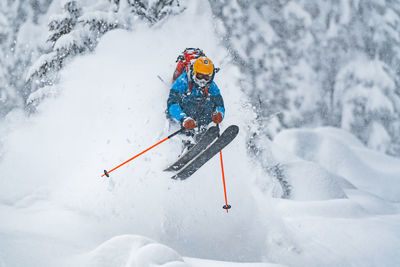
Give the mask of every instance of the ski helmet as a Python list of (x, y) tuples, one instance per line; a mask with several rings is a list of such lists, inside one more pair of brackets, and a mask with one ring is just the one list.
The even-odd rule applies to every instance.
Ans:
[(196, 60), (192, 66), (192, 80), (195, 84), (201, 88), (203, 88), (210, 84), (213, 79), (214, 75), (214, 66), (212, 61), (208, 58), (204, 56), (197, 58)]

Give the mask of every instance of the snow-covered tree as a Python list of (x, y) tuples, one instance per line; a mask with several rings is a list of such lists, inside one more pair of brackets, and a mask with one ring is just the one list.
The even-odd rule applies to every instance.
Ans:
[[(364, 67), (359, 60), (364, 57), (365, 62), (374, 62), (382, 73), (381, 78), (390, 77), (393, 85), (390, 90), (377, 86), (373, 87), (383, 95), (395, 100), (398, 94), (400, 59), (399, 46), (400, 42), (400, 2), (392, 0), (374, 1), (324, 1), (316, 0), (248, 1), (244, 0), (224, 1), (209, 0), (219, 24), (216, 28), (223, 38), (223, 42), (232, 54), (242, 71), (241, 86), (251, 97), (252, 103), (258, 115), (259, 134), (272, 137), (277, 132), (284, 128), (329, 125), (345, 128), (354, 133), (369, 146), (394, 154), (400, 155), (396, 148), (400, 132), (393, 119), (397, 117), (397, 110), (388, 106), (386, 110), (386, 118), (392, 118), (382, 126), (378, 128), (376, 117), (383, 117), (382, 113), (374, 109), (362, 113), (352, 114), (353, 121), (341, 112), (357, 111), (349, 106), (349, 94), (358, 88), (366, 88), (364, 79), (353, 80), (353, 85), (342, 88), (343, 83), (339, 82), (351, 66), (357, 66), (357, 72), (362, 72)], [(354, 127), (361, 121), (374, 121), (374, 127)], [(357, 97), (363, 95), (354, 93), (352, 103)], [(373, 84), (383, 84), (375, 79)], [(341, 92), (347, 91), (345, 98)], [(378, 135), (383, 139), (380, 143)]]
[(398, 86), (394, 72), (384, 62), (376, 60), (372, 61), (361, 59), (358, 61), (354, 61), (350, 63), (339, 72), (336, 82), (335, 99), (335, 107), (341, 122), (341, 127), (354, 133), (356, 136), (370, 147), (383, 152), (396, 155), (400, 155), (400, 139), (399, 135), (400, 125), (400, 96)]
[(96, 9), (90, 9), (85, 12), (77, 1), (71, 0), (65, 3), (62, 14), (53, 16), (49, 24), (49, 35), (47, 40), (50, 44), (48, 51), (40, 57), (30, 69), (28, 75), (28, 80), (38, 88), (51, 85), (55, 83), (57, 78), (57, 71), (63, 67), (67, 59), (79, 54), (91, 51), (95, 48), (101, 36), (106, 32), (121, 26), (114, 12), (109, 12), (106, 7), (102, 10), (97, 7)]
[[(75, 56), (93, 51), (96, 47), (102, 35), (109, 31), (119, 28), (131, 29), (136, 19), (144, 20), (152, 25), (180, 9), (179, 1), (175, 0), (141, 1), (136, 0), (112, 1), (104, 0), (98, 1), (93, 5), (82, 5), (80, 1), (73, 0), (69, 0), (64, 3), (63, 13), (52, 17), (49, 26), (49, 33), (47, 41), (50, 47), (44, 49), (46, 52), (33, 64), (28, 73), (28, 81), (32, 85), (33, 91), (28, 101), (31, 104), (35, 105), (45, 96), (52, 93), (51, 86), (57, 82), (58, 76), (58, 71), (71, 59)], [(48, 88), (47, 89), (37, 90), (41, 88)]]
[[(307, 5), (313, 5), (316, 15), (313, 30), (318, 45), (312, 48), (309, 60), (318, 71), (318, 75), (321, 88), (325, 95), (328, 124), (344, 128), (350, 131), (371, 147), (392, 154), (400, 155), (397, 148), (399, 131), (394, 118), (398, 117), (398, 110), (395, 103), (399, 95), (398, 88), (399, 80), (397, 75), (399, 67), (399, 44), (400, 36), (398, 3), (394, 1), (364, 1), (334, 2), (309, 1)], [(364, 73), (369, 73), (370, 77)]]
[(23, 104), (29, 94), (29, 90), (25, 85), (24, 79), (22, 77), (27, 68), (31, 64), (31, 60), (35, 50), (34, 41), (29, 42), (25, 42), (20, 34), (22, 29), (29, 25), (37, 25), (39, 16), (45, 13), (52, 0), (17, 0), (15, 1), (1, 1), (0, 4), (0, 117), (4, 116), (12, 109), (16, 107), (23, 107)]
[(53, 0), (17, 0), (13, 1), (0, 1), (0, 118), (7, 113), (13, 108), (18, 107), (22, 107), (30, 92), (23, 79), (24, 74), (34, 58), (36, 54), (36, 47), (35, 43), (38, 37), (33, 29), (39, 24), (39, 17), (46, 13), (52, 1)]
[[(310, 33), (311, 17), (301, 6), (293, 2), (283, 3), (284, 1), (269, 2), (261, 1), (211, 1), (215, 16), (221, 20), (224, 42), (228, 47), (243, 72), (242, 87), (250, 95), (258, 115), (259, 126), (263, 129), (264, 134), (271, 136), (282, 128), (300, 126), (315, 122), (318, 112), (320, 106), (318, 101), (320, 93), (315, 83), (315, 72), (308, 62), (304, 60), (305, 48), (313, 41), (313, 37)], [(279, 122), (272, 125), (271, 121)]]
[(8, 76), (6, 61), (8, 57), (8, 46), (4, 44), (7, 44), (10, 42), (9, 39), (11, 35), (11, 28), (8, 22), (7, 14), (8, 8), (5, 2), (1, 0), (0, 5), (0, 44), (3, 44), (0, 48), (0, 115), (2, 115), (9, 110), (9, 106), (14, 104), (10, 102), (15, 102), (10, 98), (13, 98), (12, 91), (9, 90), (7, 80), (8, 82)]
[(179, 0), (127, 0), (128, 11), (151, 24), (154, 24), (159, 21), (172, 14), (176, 14), (180, 13), (183, 9), (180, 5)]

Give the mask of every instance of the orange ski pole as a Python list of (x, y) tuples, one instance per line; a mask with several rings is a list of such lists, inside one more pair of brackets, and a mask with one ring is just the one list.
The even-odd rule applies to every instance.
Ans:
[[(227, 201), (226, 187), (225, 180), (224, 169), (223, 165), (222, 150), (220, 152), (220, 159), (222, 175), (223, 185), (224, 189), (225, 205), (224, 204), (223, 209), (227, 209), (226, 210), (228, 214), (228, 211), (231, 207), (232, 206), (228, 204)], [(217, 124), (217, 127), (219, 127), (219, 124)]]
[(222, 151), (220, 151), (220, 159), (221, 165), (222, 177), (224, 190), (225, 202), (225, 206), (224, 204), (223, 208), (226, 209), (226, 210), (228, 214), (228, 210), (232, 207), (229, 205), (228, 206), (227, 199), (226, 187), (225, 180), (224, 169), (223, 164)]
[(148, 151), (162, 143), (167, 140), (171, 138), (177, 134), (183, 131), (186, 128), (181, 128), (181, 129), (175, 132), (157, 143), (143, 151), (131, 158), (126, 161), (115, 167), (109, 171), (104, 170), (104, 174), (101, 175), (101, 177), (107, 176), (108, 178), (110, 173), (122, 166), (136, 158)]

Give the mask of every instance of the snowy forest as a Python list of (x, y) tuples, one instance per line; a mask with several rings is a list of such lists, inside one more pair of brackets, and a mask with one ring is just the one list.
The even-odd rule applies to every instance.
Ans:
[[(13, 0), (0, 0), (0, 267), (34, 266), (207, 267), (349, 266), (400, 266), (400, 100), (400, 1), (394, 0)], [(165, 117), (167, 100), (177, 56), (187, 47), (200, 47), (220, 70), (214, 78), (224, 98), (226, 113), (221, 128), (234, 124), (240, 128), (237, 138), (223, 150), (224, 160), (214, 157), (186, 181), (175, 181), (163, 169), (181, 154), (181, 139), (173, 138), (121, 168), (108, 178), (99, 178), (103, 172), (166, 137), (175, 130)], [(221, 208), (224, 201), (233, 205), (229, 213)], [(222, 193), (221, 168), (223, 179), (225, 200)]]
[[(400, 156), (400, 91), (399, 87), (400, 57), (400, 5), (397, 1), (349, 0), (333, 1), (295, 0), (257, 1), (215, 1), (209, 0), (213, 15), (214, 30), (219, 35), (220, 41), (228, 50), (234, 64), (240, 68), (240, 76), (234, 76), (243, 91), (248, 95), (257, 114), (258, 128), (253, 136), (266, 135), (272, 138), (283, 129), (297, 127), (335, 126), (351, 132), (370, 148), (396, 156)], [(170, 16), (174, 16), (185, 10), (185, 1), (172, 0), (156, 1), (103, 1), (2, 0), (0, 8), (0, 97), (0, 116), (4, 116), (16, 107), (33, 113), (42, 98), (55, 93), (58, 73), (73, 57), (93, 51), (102, 35), (115, 29), (132, 30), (138, 20), (143, 21), (151, 28), (163, 23)], [(185, 47), (177, 47), (177, 56)]]

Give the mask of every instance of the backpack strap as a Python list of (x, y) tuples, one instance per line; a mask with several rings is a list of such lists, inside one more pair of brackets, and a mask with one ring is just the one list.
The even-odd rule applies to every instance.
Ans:
[(194, 82), (190, 81), (188, 83), (188, 92), (191, 93), (193, 89), (193, 83)]
[(203, 98), (207, 98), (209, 93), (209, 86), (208, 86), (204, 88), (203, 94)]

